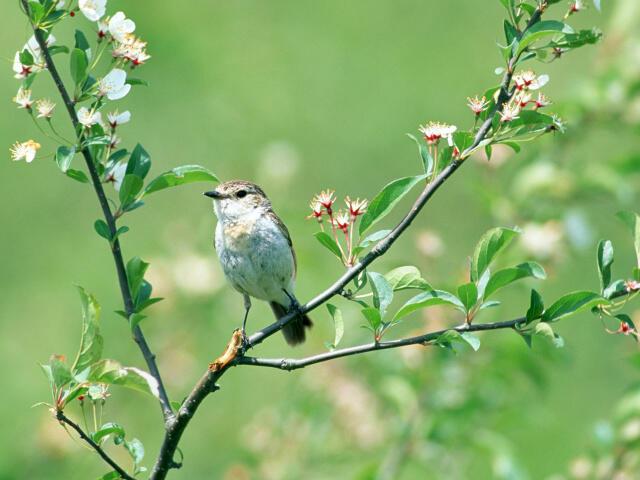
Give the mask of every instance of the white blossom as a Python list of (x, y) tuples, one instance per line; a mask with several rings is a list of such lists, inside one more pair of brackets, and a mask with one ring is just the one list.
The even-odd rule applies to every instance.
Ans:
[(90, 110), (85, 107), (81, 107), (77, 112), (78, 122), (84, 126), (84, 127), (88, 128), (96, 124), (102, 124), (102, 118), (101, 113), (93, 110)]
[(107, 115), (109, 125), (114, 129), (118, 126), (129, 122), (131, 118), (131, 112), (127, 111), (120, 113), (116, 110), (116, 111), (112, 112)]
[(441, 138), (447, 139), (449, 145), (453, 146), (453, 140), (452, 136), (456, 131), (458, 127), (438, 122), (431, 122), (420, 126), (419, 130), (423, 135), (429, 145), (437, 144)]
[(98, 82), (98, 94), (101, 96), (105, 96), (110, 100), (117, 100), (126, 96), (129, 92), (132, 86), (126, 83), (126, 72), (121, 69), (114, 69), (103, 78)]
[(31, 98), (31, 90), (20, 87), (16, 95), (13, 99), (14, 103), (18, 104), (18, 108), (26, 109), (30, 110), (34, 102)]
[(109, 174), (107, 180), (113, 182), (115, 190), (119, 192), (126, 173), (127, 163), (117, 163), (113, 168)]
[(34, 159), (36, 155), (37, 150), (41, 148), (41, 145), (33, 140), (29, 140), (25, 142), (17, 142), (12, 146), (10, 150), (11, 156), (13, 161), (18, 161), (24, 159), (27, 163), (31, 163)]
[(87, 19), (93, 22), (97, 21), (104, 16), (106, 10), (106, 6), (107, 0), (79, 0), (78, 5), (81, 11)]
[(54, 109), (56, 105), (51, 100), (47, 99), (41, 99), (36, 102), (36, 108), (38, 112), (37, 118), (51, 118)]
[(113, 38), (119, 42), (124, 43), (128, 34), (134, 33), (136, 27), (134, 22), (131, 20), (126, 18), (125, 14), (121, 11), (119, 11), (110, 18), (108, 27), (109, 31)]

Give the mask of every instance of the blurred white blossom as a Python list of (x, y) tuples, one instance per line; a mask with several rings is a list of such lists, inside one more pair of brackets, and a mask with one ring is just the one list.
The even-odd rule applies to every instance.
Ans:
[(110, 100), (117, 100), (126, 96), (129, 92), (132, 86), (126, 83), (127, 73), (121, 69), (116, 68), (112, 70), (103, 78), (98, 83), (98, 94), (101, 96), (105, 96)]
[(110, 18), (108, 25), (109, 32), (115, 40), (119, 42), (124, 43), (128, 34), (134, 33), (136, 27), (135, 23), (131, 20), (126, 18), (125, 14), (121, 11), (119, 11)]
[(80, 10), (87, 19), (93, 22), (97, 21), (104, 16), (106, 10), (106, 6), (107, 0), (79, 0), (78, 5)]

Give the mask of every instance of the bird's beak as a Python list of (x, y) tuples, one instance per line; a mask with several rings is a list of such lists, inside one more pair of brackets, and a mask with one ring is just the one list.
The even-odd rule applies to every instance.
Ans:
[(216, 199), (219, 199), (223, 198), (223, 195), (217, 191), (216, 190), (212, 190), (212, 191), (205, 192), (202, 194), (208, 197)]

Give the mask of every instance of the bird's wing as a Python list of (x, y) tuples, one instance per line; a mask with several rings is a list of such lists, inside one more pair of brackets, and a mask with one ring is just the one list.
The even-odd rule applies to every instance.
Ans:
[(289, 232), (286, 226), (283, 222), (273, 210), (269, 209), (267, 212), (267, 214), (270, 218), (278, 227), (287, 240), (288, 243), (291, 248), (292, 258), (293, 256), (294, 270), (294, 277), (295, 279), (297, 268), (297, 261), (295, 252)]

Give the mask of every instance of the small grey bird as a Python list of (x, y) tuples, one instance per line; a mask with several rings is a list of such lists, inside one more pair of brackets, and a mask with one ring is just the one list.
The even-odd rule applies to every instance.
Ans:
[[(293, 293), (296, 274), (296, 258), (289, 233), (283, 222), (273, 211), (271, 203), (262, 189), (255, 184), (245, 181), (230, 181), (221, 184), (215, 189), (203, 194), (213, 199), (213, 207), (218, 220), (215, 233), (215, 247), (225, 275), (234, 288), (243, 294), (245, 310), (243, 329), (244, 334), (252, 297), (269, 302), (276, 318), (280, 318), (299, 306)], [(305, 341), (305, 327), (310, 327), (313, 322), (305, 315), (301, 315), (284, 326), (282, 331), (287, 342), (292, 346)]]

